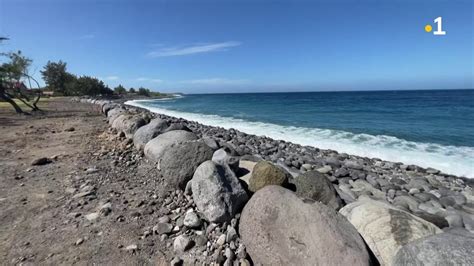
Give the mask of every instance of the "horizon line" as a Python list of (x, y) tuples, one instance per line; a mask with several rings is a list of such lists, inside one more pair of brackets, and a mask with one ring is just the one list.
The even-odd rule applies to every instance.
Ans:
[(167, 92), (171, 94), (173, 93), (177, 94), (190, 95), (196, 95), (219, 94), (253, 94), (276, 93), (304, 93), (321, 92), (325, 93), (338, 92), (385, 92), (408, 91), (449, 91), (470, 90), (474, 90), (474, 86), (473, 88), (457, 88), (445, 89), (447, 88), (439, 89), (387, 89), (365, 90), (327, 90), (295, 91), (268, 91), (246, 92), (209, 92), (195, 93), (173, 92)]

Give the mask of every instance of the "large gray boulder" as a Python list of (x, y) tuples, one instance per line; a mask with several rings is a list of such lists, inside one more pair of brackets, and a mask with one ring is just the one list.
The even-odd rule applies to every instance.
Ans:
[(237, 156), (233, 156), (227, 152), (224, 148), (222, 148), (217, 150), (213, 153), (212, 160), (213, 161), (218, 164), (225, 165), (229, 165), (234, 172), (238, 171), (239, 163), (239, 157)]
[(309, 199), (320, 202), (336, 210), (340, 209), (342, 207), (342, 203), (340, 199), (337, 195), (335, 190), (332, 184), (326, 176), (322, 174), (317, 171), (308, 171), (299, 176), (292, 180), (292, 182), (295, 186), (296, 190), (296, 195), (303, 198)]
[(106, 104), (102, 105), (102, 113), (106, 116), (107, 116), (109, 111), (118, 106), (116, 103), (104, 103)]
[(147, 121), (140, 115), (136, 115), (122, 114), (116, 118), (112, 124), (112, 128), (116, 129), (120, 132), (124, 133), (127, 139), (132, 139), (135, 132), (141, 127), (147, 124)]
[(184, 189), (186, 187), (186, 183), (192, 178), (195, 171), (200, 164), (212, 158), (213, 150), (201, 141), (190, 141), (188, 142), (172, 144), (163, 154), (163, 155), (158, 162), (158, 168), (163, 176), (166, 186), (172, 188), (180, 188)]
[(139, 150), (143, 150), (146, 144), (151, 140), (161, 134), (168, 128), (168, 124), (166, 121), (159, 118), (158, 118), (151, 120), (148, 124), (139, 128), (135, 133), (133, 137), (133, 141), (135, 148)]
[(209, 222), (226, 222), (231, 220), (234, 215), (238, 212), (248, 200), (248, 196), (246, 192), (242, 187), (238, 179), (230, 169), (228, 166), (216, 164), (215, 162), (209, 160), (203, 163), (197, 168), (191, 181), (191, 185), (192, 195), (197, 208)]
[(107, 118), (109, 125), (112, 125), (115, 119), (121, 115), (127, 113), (126, 109), (121, 106), (117, 106), (107, 112)]
[(181, 143), (198, 139), (194, 133), (186, 131), (180, 130), (176, 130), (174, 131), (170, 131), (162, 134), (156, 137), (147, 143), (144, 148), (144, 153), (146, 157), (150, 160), (154, 162), (158, 162), (166, 150), (173, 144), (177, 143)]
[(393, 259), (392, 265), (457, 265), (474, 265), (474, 235), (467, 232), (463, 235), (457, 235), (448, 233), (444, 233), (430, 236), (413, 241), (404, 246), (398, 251)]
[(431, 223), (409, 213), (384, 202), (373, 200), (365, 196), (361, 196), (357, 201), (347, 205), (340, 210), (340, 213), (344, 215), (357, 229), (381, 264), (389, 266), (396, 253), (403, 245), (420, 238), (443, 232), (440, 229)]
[(257, 191), (243, 209), (240, 222), (239, 231), (243, 242), (254, 263), (265, 265), (369, 265), (370, 261), (368, 252), (362, 239), (355, 228), (341, 215), (333, 209), (319, 203), (306, 203), (291, 191), (279, 186), (269, 185)]

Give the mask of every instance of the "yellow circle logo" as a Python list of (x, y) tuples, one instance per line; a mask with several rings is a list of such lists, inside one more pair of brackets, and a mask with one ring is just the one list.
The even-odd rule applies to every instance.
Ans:
[(431, 32), (432, 30), (432, 26), (428, 24), (428, 25), (425, 26), (425, 31), (427, 32)]

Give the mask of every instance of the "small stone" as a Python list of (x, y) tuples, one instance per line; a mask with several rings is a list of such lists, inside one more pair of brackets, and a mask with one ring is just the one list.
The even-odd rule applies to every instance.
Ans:
[(322, 167), (315, 170), (323, 174), (327, 174), (328, 173), (332, 170), (331, 166), (327, 165), (326, 165)]
[(76, 247), (77, 246), (83, 243), (84, 241), (84, 239), (83, 238), (79, 238), (75, 243)]
[(230, 226), (228, 226), (227, 229), (226, 238), (226, 242), (228, 243), (236, 239), (237, 237), (237, 233), (234, 227)]
[(251, 265), (249, 261), (247, 259), (243, 258), (241, 260), (240, 258), (239, 265), (242, 266), (249, 266)]
[(125, 250), (129, 251), (134, 252), (137, 250), (138, 250), (138, 246), (136, 244), (132, 244), (130, 245), (126, 247), (125, 246)]
[(87, 174), (92, 174), (100, 171), (95, 167), (92, 167), (85, 170), (86, 175)]
[(170, 220), (169, 216), (165, 216), (167, 215), (163, 216), (159, 218), (158, 219), (158, 223), (169, 223), (170, 221)]
[(100, 207), (99, 212), (105, 216), (106, 216), (112, 211), (112, 207), (111, 203), (106, 203), (104, 204)]
[(192, 211), (187, 213), (186, 214), (183, 222), (184, 224), (184, 225), (190, 228), (199, 228), (201, 225), (201, 220), (198, 216), (194, 211)]
[(99, 213), (95, 212), (94, 213), (90, 213), (84, 216), (88, 221), (92, 221), (97, 219), (99, 217)]
[(37, 159), (36, 159), (32, 161), (31, 165), (36, 166), (36, 165), (40, 166), (38, 165), (43, 165), (48, 164), (52, 162), (52, 160), (46, 157), (42, 157)]
[(243, 244), (239, 244), (239, 247), (237, 249), (236, 254), (239, 259), (243, 259), (247, 257), (247, 253), (244, 245)]
[(67, 128), (63, 131), (70, 132), (75, 131), (75, 128), (73, 127), (69, 127)]
[(206, 245), (207, 241), (208, 241), (206, 237), (202, 235), (199, 235), (194, 238), (194, 240), (196, 245), (198, 246), (202, 246)]
[(171, 266), (177, 266), (182, 265), (182, 260), (180, 258), (176, 257), (174, 258), (172, 258), (174, 259), (170, 262)]
[(187, 250), (192, 247), (193, 243), (187, 236), (181, 235), (177, 237), (176, 238), (173, 243), (173, 247), (175, 252), (181, 253)]
[(173, 230), (173, 225), (169, 223), (158, 223), (154, 228), (154, 229), (156, 233), (161, 235), (162, 234), (168, 234), (172, 232)]
[(226, 242), (226, 236), (227, 235), (223, 234), (221, 235), (220, 235), (216, 242), (217, 245), (219, 246), (223, 246)]

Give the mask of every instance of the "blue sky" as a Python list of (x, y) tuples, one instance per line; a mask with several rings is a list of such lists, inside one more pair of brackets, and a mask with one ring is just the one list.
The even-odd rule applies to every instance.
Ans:
[[(445, 89), (474, 87), (473, 3), (469, 0), (433, 0), (291, 1), (176, 1), (48, 0), (0, 0), (0, 35), (11, 38), (0, 50), (20, 50), (35, 61), (32, 68), (39, 75), (39, 71), (49, 59), (67, 61), (69, 71), (75, 74), (97, 76), (112, 87), (119, 84), (136, 87), (143, 86), (159, 91), (179, 91), (188, 93), (225, 92), (405, 89)], [(443, 17), (443, 28), (448, 34), (439, 37), (424, 31), (424, 25), (431, 24), (435, 29), (434, 18)]]

